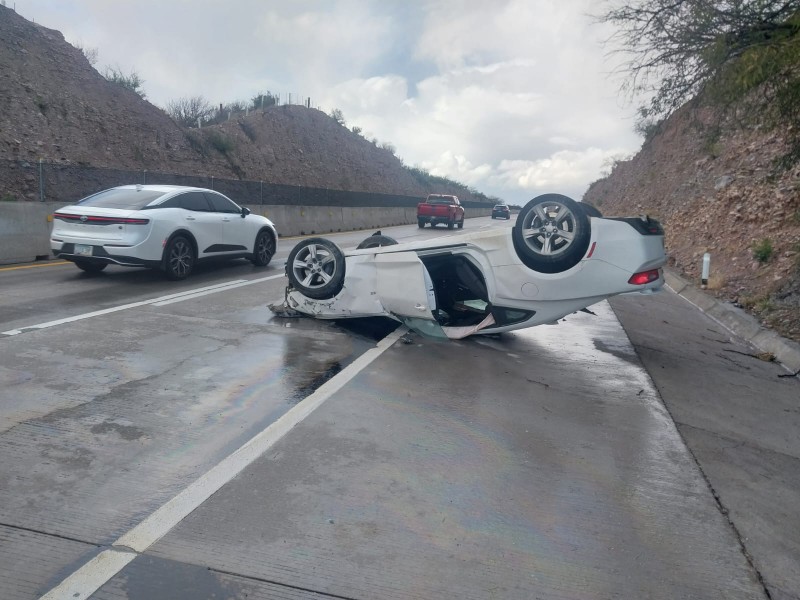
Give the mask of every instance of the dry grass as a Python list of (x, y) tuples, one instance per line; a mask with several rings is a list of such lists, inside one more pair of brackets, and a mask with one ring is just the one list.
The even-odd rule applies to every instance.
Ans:
[(720, 275), (713, 275), (708, 278), (707, 285), (707, 289), (712, 290), (719, 290), (724, 288), (726, 284), (726, 280), (724, 276)]

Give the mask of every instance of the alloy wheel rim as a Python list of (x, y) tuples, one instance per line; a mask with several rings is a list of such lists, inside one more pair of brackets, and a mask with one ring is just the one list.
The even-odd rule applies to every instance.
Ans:
[(173, 246), (170, 259), (171, 269), (176, 275), (181, 276), (187, 274), (191, 265), (191, 253), (187, 245), (187, 244), (180, 242)]
[(262, 262), (266, 262), (271, 256), (271, 245), (269, 236), (264, 234), (259, 238), (258, 253), (259, 257)]
[(337, 270), (335, 258), (332, 252), (323, 246), (314, 244), (302, 249), (295, 257), (292, 266), (293, 276), (303, 286), (309, 289), (314, 289), (322, 287), (332, 280)]
[(558, 202), (551, 202), (546, 204), (536, 205), (526, 216), (522, 227), (523, 237), (526, 245), (537, 254), (550, 257), (559, 256), (568, 250), (574, 241), (578, 225), (574, 213), (565, 205)]

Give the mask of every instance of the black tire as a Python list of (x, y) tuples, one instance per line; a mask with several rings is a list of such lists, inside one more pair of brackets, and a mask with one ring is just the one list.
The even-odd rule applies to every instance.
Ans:
[(388, 236), (377, 234), (369, 237), (362, 241), (357, 247), (357, 249), (363, 249), (380, 247), (394, 245), (398, 243), (396, 240)]
[(587, 251), (591, 235), (589, 218), (577, 202), (560, 194), (545, 194), (530, 200), (520, 212), (512, 231), (512, 238), (517, 255), (524, 264), (533, 270), (544, 273), (556, 273), (565, 271), (578, 264)]
[(463, 229), (464, 223), (464, 217), (462, 217), (462, 218), (458, 223), (458, 227), (459, 229)]
[(185, 235), (177, 235), (170, 239), (166, 247), (163, 260), (163, 269), (167, 278), (171, 280), (180, 280), (184, 279), (190, 275), (196, 262), (196, 254), (192, 243)]
[(418, 227), (420, 228), (424, 228), (425, 224), (425, 221), (421, 219), (418, 219)]
[(583, 202), (579, 202), (579, 206), (585, 213), (589, 217), (603, 218), (601, 212), (596, 207), (590, 204)]
[(83, 271), (89, 273), (97, 273), (105, 269), (108, 265), (108, 263), (104, 263), (91, 261), (79, 260), (73, 261), (77, 267)]
[(332, 298), (340, 292), (344, 284), (345, 270), (345, 257), (341, 250), (332, 242), (324, 238), (314, 237), (299, 242), (288, 255), (286, 266), (287, 277), (294, 288), (309, 298), (322, 300)]
[(455, 223), (453, 220), (449, 220), (447, 224), (448, 229), (452, 230), (454, 227)]
[(490, 217), (493, 219), (497, 218), (493, 215)]
[(259, 267), (267, 266), (270, 262), (275, 252), (276, 247), (275, 240), (271, 232), (267, 230), (261, 230), (258, 234), (254, 243), (253, 257), (251, 259), (252, 264)]

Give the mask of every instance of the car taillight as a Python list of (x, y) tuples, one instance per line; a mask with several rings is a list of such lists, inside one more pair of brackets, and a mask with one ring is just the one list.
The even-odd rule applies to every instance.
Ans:
[(634, 274), (629, 280), (628, 283), (634, 285), (642, 285), (658, 280), (660, 277), (660, 269), (654, 269)]
[(149, 219), (145, 218), (127, 218), (81, 215), (55, 212), (52, 218), (72, 222), (104, 225), (117, 224), (144, 225), (149, 224)]
[(145, 225), (149, 223), (149, 219), (143, 218), (117, 218), (95, 217), (90, 217), (89, 220), (90, 222), (94, 220), (101, 222), (106, 221), (116, 224), (124, 224), (141, 225)]

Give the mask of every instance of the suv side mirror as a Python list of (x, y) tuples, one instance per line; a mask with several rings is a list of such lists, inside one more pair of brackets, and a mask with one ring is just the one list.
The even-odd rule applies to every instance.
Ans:
[(241, 213), (242, 219), (251, 213), (250, 209), (243, 207), (242, 206)]

